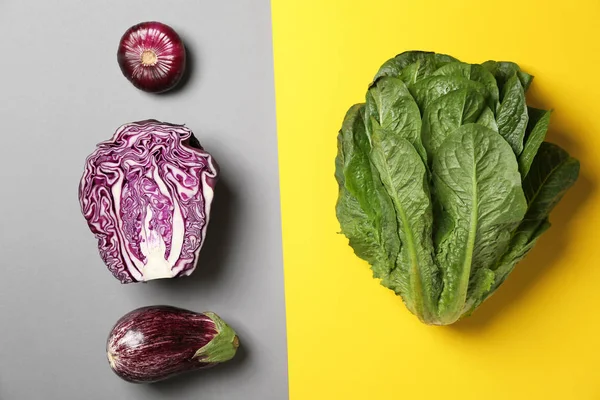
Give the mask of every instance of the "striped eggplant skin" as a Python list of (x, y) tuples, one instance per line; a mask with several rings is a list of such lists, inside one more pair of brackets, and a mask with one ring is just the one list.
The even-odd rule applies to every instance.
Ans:
[(200, 313), (171, 306), (159, 305), (138, 308), (122, 316), (113, 327), (107, 339), (106, 351), (110, 367), (120, 378), (133, 383), (150, 383), (160, 381), (185, 372), (208, 368), (233, 358), (239, 345), (239, 339), (235, 331), (213, 312)]

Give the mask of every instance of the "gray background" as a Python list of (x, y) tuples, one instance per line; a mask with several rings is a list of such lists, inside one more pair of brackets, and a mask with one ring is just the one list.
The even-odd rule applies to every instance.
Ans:
[[(58, 399), (286, 399), (288, 394), (274, 95), (272, 63), (270, 5), (267, 0), (187, 1), (128, 0), (93, 1), (57, 0), (0, 0), (0, 122), (0, 400)], [(76, 193), (85, 158), (99, 141), (109, 138), (120, 124), (148, 118), (187, 124), (222, 167), (222, 179), (217, 188), (213, 214), (199, 268), (190, 278), (123, 285), (113, 278), (99, 258), (96, 243), (79, 210)], [(199, 311), (215, 310), (239, 332), (243, 346), (235, 360), (208, 371), (197, 371), (154, 385), (134, 385), (120, 380), (108, 367), (104, 345), (109, 330), (120, 316), (137, 307), (152, 304), (169, 304)], [(120, 73), (116, 61), (117, 42), (128, 27), (143, 20), (159, 20), (175, 27), (190, 48), (192, 68), (187, 84), (176, 93), (151, 96), (134, 88)]]

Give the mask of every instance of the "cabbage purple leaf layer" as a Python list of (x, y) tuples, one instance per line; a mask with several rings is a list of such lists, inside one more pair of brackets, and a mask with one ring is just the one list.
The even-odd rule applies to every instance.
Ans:
[(123, 125), (117, 130), (112, 138), (99, 144), (93, 153), (87, 157), (79, 188), (79, 198), (81, 209), (90, 229), (97, 239), (100, 256), (114, 277), (123, 283), (146, 281), (156, 279), (188, 276), (195, 270), (198, 257), (206, 235), (214, 193), (214, 188), (218, 180), (219, 168), (212, 156), (202, 148), (189, 129), (184, 126), (160, 122), (155, 120), (146, 120)]

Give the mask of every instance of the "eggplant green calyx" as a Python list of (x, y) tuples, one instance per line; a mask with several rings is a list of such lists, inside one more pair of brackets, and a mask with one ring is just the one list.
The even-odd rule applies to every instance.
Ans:
[(239, 338), (234, 330), (228, 325), (216, 314), (212, 312), (205, 312), (204, 314), (214, 322), (217, 333), (211, 341), (196, 351), (193, 358), (205, 363), (221, 363), (232, 359), (235, 355), (239, 346)]

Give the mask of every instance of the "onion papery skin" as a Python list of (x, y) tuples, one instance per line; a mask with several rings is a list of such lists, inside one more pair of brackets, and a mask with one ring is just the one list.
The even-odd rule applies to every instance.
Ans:
[(187, 56), (185, 46), (179, 34), (172, 27), (157, 21), (149, 21), (137, 24), (129, 28), (123, 35), (119, 43), (117, 55), (118, 64), (124, 76), (137, 88), (143, 91), (153, 93), (164, 93), (177, 87), (186, 71), (186, 62)]

